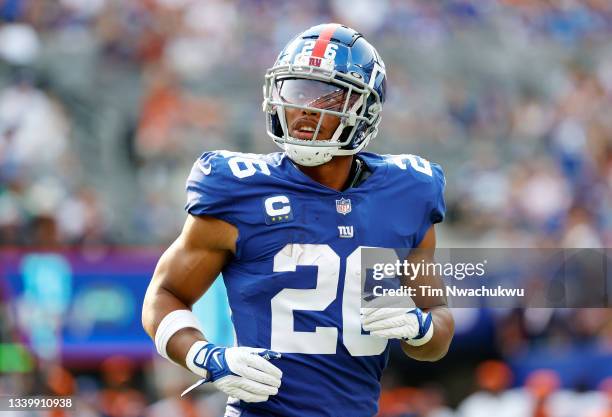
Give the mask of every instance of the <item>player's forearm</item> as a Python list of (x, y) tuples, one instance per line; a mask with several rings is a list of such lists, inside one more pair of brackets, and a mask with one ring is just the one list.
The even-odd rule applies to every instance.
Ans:
[(454, 321), (449, 309), (444, 306), (424, 310), (431, 313), (434, 327), (434, 332), (430, 341), (421, 346), (413, 346), (405, 342), (401, 342), (402, 349), (407, 356), (420, 361), (436, 361), (442, 359), (448, 351), (454, 332)]
[[(150, 337), (154, 340), (157, 329), (164, 317), (176, 310), (185, 310), (191, 308), (175, 296), (169, 291), (157, 285), (153, 281), (146, 293), (143, 305), (142, 318), (142, 323), (145, 330)], [(192, 328), (185, 328), (180, 330), (169, 339), (166, 350), (169, 357), (175, 362), (185, 367), (185, 358), (190, 348), (196, 341), (205, 340), (204, 336), (199, 330)]]

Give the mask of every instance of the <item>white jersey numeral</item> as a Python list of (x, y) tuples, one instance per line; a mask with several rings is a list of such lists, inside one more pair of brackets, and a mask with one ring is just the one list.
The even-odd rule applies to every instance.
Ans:
[(404, 170), (407, 169), (407, 164), (406, 166), (405, 160), (409, 161), (411, 167), (415, 170), (429, 176), (433, 176), (433, 174), (430, 162), (422, 157), (410, 154), (404, 155), (399, 155), (392, 158), (393, 162), (400, 168)]
[(368, 335), (361, 334), (362, 329), (360, 315), (362, 284), (361, 275), (361, 246), (347, 257), (346, 264), (346, 272), (343, 293), (342, 315), (343, 319), (343, 342), (349, 352), (352, 356), (369, 356), (382, 354), (387, 346), (387, 340)]
[(249, 177), (255, 174), (258, 170), (266, 175), (270, 175), (270, 171), (268, 165), (263, 161), (258, 159), (236, 156), (232, 157), (228, 160), (228, 164), (232, 172), (236, 177), (240, 178), (244, 178)]
[[(294, 331), (294, 310), (323, 311), (335, 300), (339, 283), (340, 264), (341, 259), (328, 245), (316, 244), (287, 244), (274, 258), (274, 272), (294, 272), (297, 266), (317, 266), (317, 281), (314, 289), (284, 289), (273, 298), (271, 304), (271, 349), (279, 352), (313, 354), (336, 354), (338, 336), (338, 328), (317, 326), (314, 332)], [(361, 246), (346, 258), (345, 282), (342, 291), (343, 296), (342, 315), (343, 342), (352, 356), (369, 356), (381, 354), (387, 346), (387, 340), (362, 334), (360, 316), (361, 294)]]
[(328, 307), (335, 299), (338, 285), (340, 266), (340, 258), (328, 245), (288, 244), (274, 257), (274, 272), (295, 272), (297, 266), (317, 266), (317, 281), (315, 289), (285, 289), (279, 292), (271, 301), (272, 324), (271, 349), (275, 351), (312, 354), (332, 354), (336, 353), (337, 329), (333, 327), (317, 327), (314, 332), (300, 332), (294, 331), (294, 323), (293, 310), (321, 311)]

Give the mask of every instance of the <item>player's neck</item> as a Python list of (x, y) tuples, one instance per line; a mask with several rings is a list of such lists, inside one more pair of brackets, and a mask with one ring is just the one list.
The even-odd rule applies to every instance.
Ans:
[(298, 168), (312, 179), (325, 186), (339, 191), (343, 190), (351, 174), (351, 168), (353, 160), (353, 155), (348, 155), (346, 156), (336, 156), (326, 163), (318, 166), (310, 167), (298, 165)]

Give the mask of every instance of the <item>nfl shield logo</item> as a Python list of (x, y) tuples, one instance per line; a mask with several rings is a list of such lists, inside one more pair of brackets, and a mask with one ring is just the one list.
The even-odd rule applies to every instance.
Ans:
[(351, 200), (349, 199), (341, 198), (340, 200), (336, 200), (336, 209), (339, 214), (341, 214), (345, 215), (351, 212), (352, 209), (351, 204)]

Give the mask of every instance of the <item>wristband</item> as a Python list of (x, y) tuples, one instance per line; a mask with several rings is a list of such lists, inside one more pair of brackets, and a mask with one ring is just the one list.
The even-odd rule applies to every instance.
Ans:
[(196, 317), (192, 311), (184, 309), (185, 310), (176, 310), (166, 315), (157, 328), (155, 336), (155, 345), (159, 355), (171, 361), (167, 353), (167, 344), (171, 337), (179, 331), (185, 328), (193, 328), (199, 330), (201, 333), (201, 327)]

